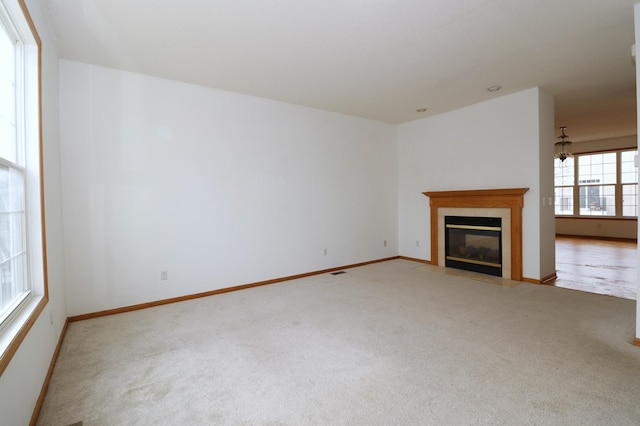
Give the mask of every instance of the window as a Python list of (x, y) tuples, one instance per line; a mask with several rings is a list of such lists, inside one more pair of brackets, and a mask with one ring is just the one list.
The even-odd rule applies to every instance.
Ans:
[(555, 188), (555, 215), (573, 215), (574, 207), (573, 208), (574, 200), (573, 192), (575, 180), (574, 175), (574, 157), (569, 157), (563, 163), (559, 159), (555, 159), (555, 168), (554, 166), (555, 176), (554, 182)]
[(555, 215), (584, 216), (625, 217), (638, 217), (638, 176), (634, 161), (637, 151), (633, 150), (617, 151), (577, 155), (562, 162), (558, 159), (554, 159)]
[(23, 0), (0, 0), (0, 375), (4, 371), (30, 328), (47, 304), (47, 294), (43, 211), (42, 207), (40, 109), (40, 42)]
[(616, 153), (601, 153), (597, 154), (582, 155), (577, 158), (578, 168), (578, 179), (580, 199), (580, 207), (579, 214), (593, 216), (616, 216), (615, 194), (616, 174)]
[(0, 99), (0, 324), (6, 319), (13, 309), (30, 291), (27, 275), (26, 232), (25, 209), (25, 153), (19, 117), (23, 117), (21, 97), (22, 88), (18, 77), (21, 69), (21, 44), (14, 30), (2, 24), (0, 29), (0, 91), (3, 95)]
[(638, 216), (638, 171), (634, 159), (637, 154), (637, 151), (623, 151), (621, 154), (621, 179), (620, 179), (622, 186), (622, 216)]

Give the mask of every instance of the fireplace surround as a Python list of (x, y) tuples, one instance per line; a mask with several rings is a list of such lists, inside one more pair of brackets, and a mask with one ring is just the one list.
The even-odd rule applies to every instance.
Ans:
[(530, 188), (508, 188), (506, 189), (472, 190), (452, 191), (431, 191), (422, 193), (430, 199), (431, 257), (431, 264), (445, 266), (446, 261), (445, 250), (445, 216), (497, 217), (502, 219), (502, 231), (502, 277), (522, 281), (522, 210), (524, 206), (524, 194)]

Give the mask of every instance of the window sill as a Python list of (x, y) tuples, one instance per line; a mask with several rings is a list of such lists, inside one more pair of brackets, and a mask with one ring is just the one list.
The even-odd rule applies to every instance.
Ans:
[(39, 295), (32, 295), (24, 302), (24, 306), (19, 311), (0, 332), (0, 376), (4, 371), (32, 326), (46, 305), (48, 300), (46, 297)]
[(595, 220), (618, 221), (636, 221), (639, 219), (635, 217), (623, 217), (601, 216), (576, 216), (562, 215), (560, 216), (556, 215), (555, 218), (558, 219), (567, 219), (590, 220)]

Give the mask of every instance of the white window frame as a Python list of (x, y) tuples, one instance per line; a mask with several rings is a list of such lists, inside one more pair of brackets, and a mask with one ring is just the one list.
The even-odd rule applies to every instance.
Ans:
[[(582, 218), (605, 219), (620, 219), (637, 220), (638, 216), (623, 216), (622, 193), (622, 187), (627, 184), (621, 183), (621, 160), (622, 152), (631, 151), (637, 151), (637, 148), (621, 148), (621, 149), (593, 152), (587, 152), (574, 154), (573, 160), (574, 175), (573, 173), (574, 180), (573, 184), (560, 185), (554, 186), (554, 193), (556, 188), (573, 188), (573, 214), (556, 214), (556, 218)], [(580, 182), (579, 178), (580, 157), (597, 154), (613, 153), (616, 157), (616, 183), (606, 184), (593, 183), (596, 186), (602, 185), (607, 186), (613, 186), (615, 189), (615, 215), (594, 215), (580, 214), (580, 188), (590, 186), (590, 183)]]
[[(11, 142), (15, 144), (15, 158), (7, 159), (0, 157), (0, 166), (13, 171), (20, 175), (23, 183), (21, 196), (25, 200), (27, 191), (26, 185), (25, 142), (25, 94), (24, 61), (25, 57), (23, 43), (12, 21), (7, 17), (7, 13), (4, 9), (0, 9), (0, 23), (3, 37), (5, 33), (13, 40), (15, 56), (15, 67), (13, 71), (15, 79), (14, 107), (15, 117), (15, 140)], [(24, 250), (23, 273), (21, 278), (24, 293), (20, 294), (6, 310), (0, 310), (0, 331), (7, 324), (14, 312), (18, 310), (31, 293), (31, 283), (29, 271), (29, 258), (26, 248), (27, 232), (27, 226), (24, 226), (21, 235), (11, 235), (11, 240), (17, 237), (21, 239)], [(26, 221), (26, 205), (23, 217)], [(0, 57), (0, 67), (3, 62)], [(8, 100), (3, 98), (2, 103)]]
[(0, 376), (4, 372), (20, 345), (48, 302), (48, 294), (45, 241), (44, 205), (42, 169), (41, 100), (41, 42), (26, 6), (23, 0), (0, 0), (0, 18), (11, 30), (20, 41), (22, 54), (21, 62), (23, 66), (15, 82), (22, 87), (16, 91), (21, 112), (17, 120), (24, 143), (25, 207), (27, 266), (27, 278), (29, 282), (29, 291), (0, 324)]

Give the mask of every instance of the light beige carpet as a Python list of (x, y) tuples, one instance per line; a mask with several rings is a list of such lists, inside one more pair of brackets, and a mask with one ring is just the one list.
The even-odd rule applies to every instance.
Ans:
[(83, 425), (349, 424), (492, 425), (640, 425), (640, 348), (632, 345), (635, 317), (635, 301), (524, 283), (511, 288), (427, 270), (422, 265), (402, 259), (347, 270), (344, 275), (323, 275), (70, 324), (39, 419), (39, 425), (68, 425), (82, 420)]

